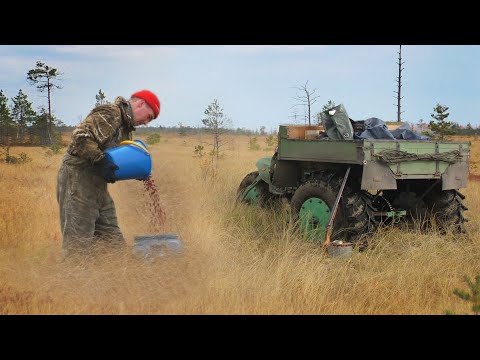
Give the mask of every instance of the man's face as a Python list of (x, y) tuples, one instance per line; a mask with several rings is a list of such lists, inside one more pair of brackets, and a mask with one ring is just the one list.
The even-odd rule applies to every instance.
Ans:
[(141, 125), (146, 125), (155, 118), (154, 113), (150, 106), (149, 106), (147, 102), (142, 99), (137, 102), (137, 106), (134, 109), (135, 120), (135, 124), (136, 126)]

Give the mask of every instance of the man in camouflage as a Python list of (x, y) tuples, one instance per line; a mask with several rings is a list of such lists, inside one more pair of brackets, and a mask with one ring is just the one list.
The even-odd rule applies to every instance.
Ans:
[(159, 116), (160, 108), (160, 103), (156, 95), (146, 89), (133, 94), (129, 100), (118, 96), (112, 104), (101, 105), (94, 108), (72, 133), (71, 142), (68, 147), (58, 174), (57, 183), (57, 199), (59, 204), (61, 229), (63, 240), (62, 248), (66, 254), (76, 253), (91, 250), (93, 246), (101, 243), (110, 245), (116, 248), (121, 248), (125, 246), (125, 240), (119, 227), (114, 203), (107, 189), (107, 183), (115, 183), (114, 171), (118, 169), (116, 165), (108, 161), (104, 154), (105, 150), (115, 147), (123, 140), (132, 140), (132, 133), (137, 125), (145, 125)]

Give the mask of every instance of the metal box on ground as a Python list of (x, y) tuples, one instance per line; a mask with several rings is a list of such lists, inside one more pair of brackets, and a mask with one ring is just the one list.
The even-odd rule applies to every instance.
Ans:
[(175, 234), (158, 234), (156, 235), (148, 235), (136, 236), (134, 240), (133, 251), (133, 255), (143, 258), (147, 258), (149, 259), (170, 254), (177, 255), (183, 253), (183, 245), (180, 238)]

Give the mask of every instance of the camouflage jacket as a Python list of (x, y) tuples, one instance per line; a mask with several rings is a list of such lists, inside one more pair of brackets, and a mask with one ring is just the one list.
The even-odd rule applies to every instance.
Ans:
[(130, 103), (122, 97), (117, 97), (113, 104), (106, 104), (95, 107), (88, 115), (75, 129), (72, 134), (71, 142), (67, 149), (67, 153), (82, 158), (92, 164), (96, 161), (100, 160), (104, 155), (104, 150), (115, 147), (123, 140), (132, 140), (132, 133), (135, 129), (133, 112)]

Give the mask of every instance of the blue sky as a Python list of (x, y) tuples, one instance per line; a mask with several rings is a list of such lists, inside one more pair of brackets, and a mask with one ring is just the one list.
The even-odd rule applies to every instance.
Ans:
[[(62, 81), (58, 82), (63, 88), (53, 92), (52, 105), (54, 114), (68, 125), (77, 125), (95, 104), (95, 97), (101, 88), (110, 102), (118, 95), (128, 98), (136, 90), (149, 89), (156, 92), (161, 102), (161, 114), (150, 126), (176, 126), (180, 123), (194, 127), (200, 126), (205, 110), (214, 99), (218, 99), (233, 128), (259, 129), (263, 125), (270, 131), (285, 123), (304, 123), (302, 107), (294, 107), (298, 102), (293, 98), (303, 94), (297, 89), (308, 81), (307, 88), (318, 97), (311, 108), (315, 114), (331, 99), (337, 104), (343, 103), (350, 117), (355, 120), (377, 117), (385, 121), (396, 120), (396, 81), (398, 74), (398, 45), (167, 45), (0, 45), (0, 88), (9, 99), (17, 95), (20, 89), (27, 94), (35, 111), (47, 104), (45, 93), (39, 93), (26, 79), (27, 72), (35, 67), (36, 61), (41, 61), (63, 73)], [(480, 102), (480, 45), (403, 45), (402, 50), (403, 65), (402, 80), (402, 119), (414, 123), (430, 121), (434, 106), (438, 103), (449, 107), (449, 120), (464, 124), (480, 125), (477, 106)]]

